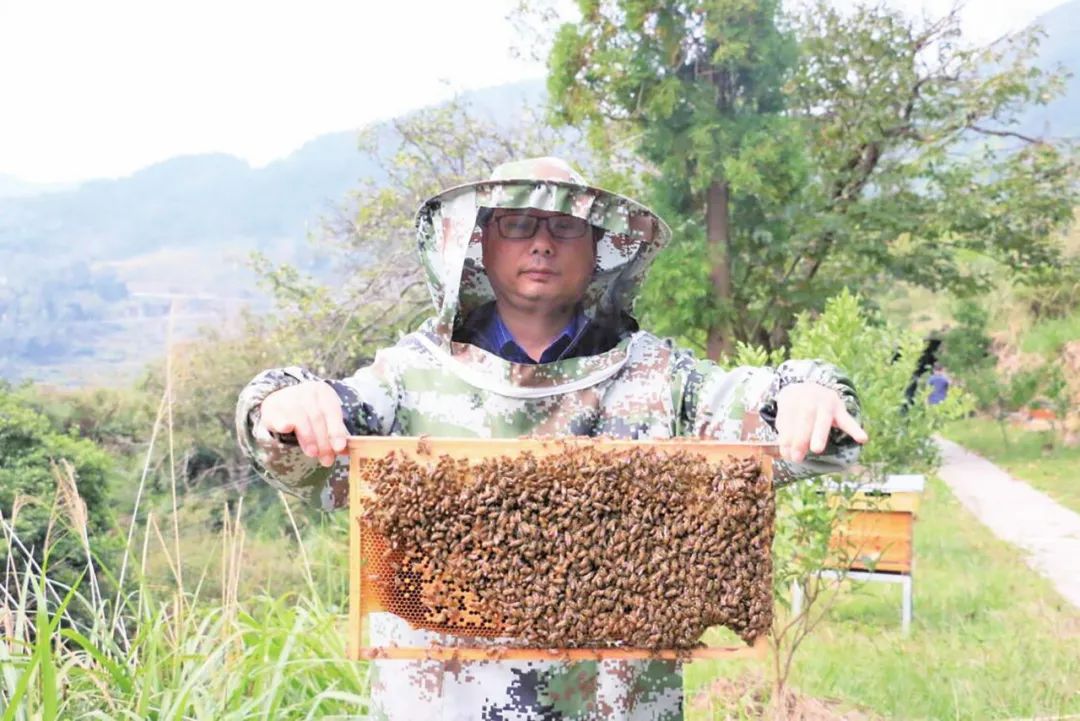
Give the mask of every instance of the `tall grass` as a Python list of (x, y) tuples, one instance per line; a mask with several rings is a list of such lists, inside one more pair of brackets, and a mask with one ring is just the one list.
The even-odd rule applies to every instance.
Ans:
[[(96, 596), (86, 576), (74, 589), (61, 586), (23, 555), (18, 570), (9, 567), (6, 587), (16, 589), (0, 610), (0, 705), (3, 721), (70, 719), (299, 719), (360, 716), (365, 710), (366, 665), (345, 660), (345, 628), (340, 608), (323, 603), (313, 584), (307, 592), (274, 597), (262, 593), (241, 600), (236, 593), (243, 570), (244, 531), (239, 514), (230, 518), (218, 541), (222, 560), (222, 597), (208, 600), (201, 598), (202, 578), (192, 588), (153, 586), (136, 570), (135, 579), (116, 600)], [(153, 519), (143, 525), (137, 558), (140, 568), (155, 545), (166, 550), (168, 545)], [(11, 526), (5, 518), (2, 530), (13, 549), (19, 548)], [(169, 557), (177, 569), (179, 559)]]
[[(91, 719), (190, 719), (205, 720), (359, 718), (366, 711), (367, 665), (345, 659), (345, 620), (340, 603), (325, 601), (343, 596), (344, 543), (332, 533), (315, 534), (315, 558), (310, 558), (295, 522), (292, 526), (302, 581), (301, 590), (279, 595), (241, 590), (250, 563), (241, 501), (231, 513), (227, 504), (221, 513), (221, 533), (215, 538), (201, 528), (197, 537), (182, 545), (175, 479), (171, 471), (170, 512), (164, 530), (152, 510), (140, 516), (154, 445), (162, 434), (167, 438), (170, 461), (174, 461), (171, 417), (172, 385), (166, 384), (139, 479), (129, 528), (116, 532), (126, 539), (118, 572), (100, 563), (87, 530), (86, 515), (70, 465), (56, 467), (58, 490), (49, 544), (65, 533), (75, 533), (86, 556), (86, 572), (74, 586), (63, 585), (50, 572), (47, 547), (42, 565), (16, 535), (13, 520), (0, 515), (0, 533), (9, 557), (0, 582), (0, 721), (41, 721)], [(162, 560), (169, 570), (167, 584), (152, 569)], [(116, 594), (103, 595), (99, 577), (117, 589)], [(207, 577), (217, 566), (221, 579), (216, 584)], [(282, 543), (278, 541), (274, 563), (281, 564)]]

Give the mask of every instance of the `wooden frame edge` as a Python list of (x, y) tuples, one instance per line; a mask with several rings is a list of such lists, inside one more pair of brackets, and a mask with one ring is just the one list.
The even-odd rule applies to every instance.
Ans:
[(360, 606), (361, 582), (361, 543), (359, 521), (361, 510), (361, 499), (359, 491), (361, 457), (355, 453), (350, 453), (349, 466), (349, 561), (349, 616), (347, 646), (347, 657), (352, 660), (360, 660), (363, 652), (361, 607)]
[(673, 649), (613, 648), (518, 648), (496, 647), (394, 647), (364, 648), (359, 651), (358, 657), (363, 659), (465, 661), (516, 660), (596, 661), (607, 660), (691, 660), (746, 658), (760, 659), (765, 657), (768, 649), (767, 639), (763, 636), (748, 646), (730, 646), (708, 647), (680, 650)]

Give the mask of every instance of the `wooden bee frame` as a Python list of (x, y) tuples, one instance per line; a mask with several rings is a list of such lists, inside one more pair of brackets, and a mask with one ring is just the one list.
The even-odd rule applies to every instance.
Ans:
[(601, 451), (619, 451), (644, 446), (674, 452), (694, 453), (716, 462), (732, 459), (757, 458), (767, 479), (772, 479), (772, 459), (777, 456), (776, 445), (687, 440), (639, 441), (579, 438), (539, 439), (482, 439), (432, 438), (426, 437), (352, 437), (348, 440), (350, 511), (350, 588), (348, 654), (350, 659), (507, 660), (555, 660), (570, 661), (632, 659), (679, 659), (763, 658), (766, 651), (766, 639), (760, 638), (752, 645), (666, 649), (633, 648), (620, 646), (593, 648), (532, 648), (493, 646), (374, 647), (366, 643), (366, 620), (370, 613), (387, 610), (376, 596), (365, 553), (370, 547), (370, 534), (365, 535), (362, 512), (364, 502), (373, 496), (366, 482), (366, 469), (370, 461), (383, 459), (392, 452), (419, 463), (431, 462), (445, 455), (477, 461), (529, 452), (538, 457), (561, 453), (569, 446), (586, 445)]

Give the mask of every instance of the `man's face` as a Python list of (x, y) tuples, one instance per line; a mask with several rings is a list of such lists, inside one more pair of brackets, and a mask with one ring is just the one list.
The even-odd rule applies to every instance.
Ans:
[(575, 304), (581, 300), (592, 278), (596, 257), (593, 227), (585, 221), (565, 214), (528, 209), (496, 209), (485, 230), (483, 245), (483, 263), (497, 299), (522, 310), (556, 308)]

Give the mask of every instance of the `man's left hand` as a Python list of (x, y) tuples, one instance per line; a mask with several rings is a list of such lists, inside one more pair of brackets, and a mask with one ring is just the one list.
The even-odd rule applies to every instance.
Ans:
[(847, 410), (840, 395), (837, 391), (815, 383), (804, 382), (787, 385), (778, 393), (776, 424), (780, 453), (783, 460), (797, 463), (803, 461), (808, 451), (818, 454), (825, 450), (831, 429), (835, 427), (845, 432), (856, 442), (862, 444), (868, 440), (867, 434)]

